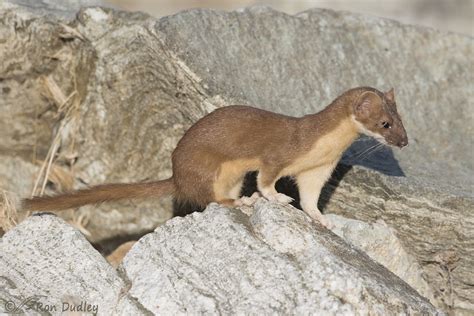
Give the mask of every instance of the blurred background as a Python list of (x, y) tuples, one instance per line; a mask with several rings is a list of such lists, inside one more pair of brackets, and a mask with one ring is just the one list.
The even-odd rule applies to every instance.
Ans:
[(124, 10), (133, 11), (142, 11), (158, 17), (173, 14), (184, 9), (197, 8), (210, 8), (224, 10), (233, 10), (253, 5), (266, 5), (278, 10), (292, 14), (300, 12), (310, 8), (326, 8), (356, 12), (395, 19), (404, 23), (427, 26), (442, 30), (461, 33), (474, 36), (473, 14), (474, 0), (352, 0), (234, 0), (117, 0), (106, 0), (104, 1)]

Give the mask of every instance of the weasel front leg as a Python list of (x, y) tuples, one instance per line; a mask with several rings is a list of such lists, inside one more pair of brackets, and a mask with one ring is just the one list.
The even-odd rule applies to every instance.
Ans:
[(279, 171), (280, 173), (280, 168), (263, 168), (259, 170), (257, 178), (257, 185), (258, 189), (264, 197), (270, 201), (273, 201), (285, 204), (291, 203), (293, 200), (292, 198), (284, 194), (277, 192), (275, 188), (275, 184), (278, 179)]
[(311, 218), (320, 222), (324, 227), (330, 228), (331, 224), (321, 213), (317, 206), (318, 200), (323, 187), (336, 165), (336, 163), (332, 164), (326, 165), (300, 173), (296, 178), (298, 186), (300, 198), (300, 204), (302, 208)]

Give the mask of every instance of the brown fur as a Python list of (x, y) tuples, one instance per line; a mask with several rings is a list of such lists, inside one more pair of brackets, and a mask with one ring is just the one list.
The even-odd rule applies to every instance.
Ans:
[(132, 199), (156, 197), (173, 194), (175, 189), (171, 178), (166, 180), (146, 183), (122, 184), (109, 184), (101, 185), (86, 189), (76, 191), (57, 196), (53, 196), (35, 197), (31, 199), (27, 199), (23, 200), (23, 208), (31, 211), (46, 210), (53, 211), (79, 207), (88, 204), (97, 204), (113, 200)]
[[(105, 185), (64, 195), (26, 200), (25, 207), (34, 210), (46, 210), (72, 208), (87, 204), (127, 198), (140, 198), (173, 194), (176, 199), (204, 206), (213, 201), (230, 203), (237, 198), (245, 174), (250, 171), (259, 171), (258, 188), (265, 197), (281, 198), (274, 188), (274, 184), (281, 176), (293, 176), (300, 180), (298, 184), (313, 186), (304, 189), (306, 200), (302, 201), (303, 209), (314, 218), (320, 216), (316, 206), (319, 191), (344, 151), (362, 131), (384, 138), (387, 143), (403, 147), (407, 142), (406, 134), (396, 109), (392, 90), (384, 94), (373, 88), (363, 87), (347, 91), (319, 113), (297, 118), (274, 113), (247, 106), (230, 106), (219, 109), (202, 118), (190, 128), (179, 142), (172, 155), (173, 177), (167, 180), (146, 184)], [(391, 124), (391, 128), (386, 128), (381, 125), (385, 121)], [(315, 200), (310, 202), (311, 195)]]
[(122, 244), (117, 248), (109, 255), (105, 258), (114, 268), (117, 268), (123, 260), (123, 259), (137, 241), (130, 241)]
[[(359, 107), (355, 109), (355, 112), (358, 116), (358, 121), (369, 131), (380, 135), (388, 144), (401, 147), (408, 145), (408, 139), (402, 122), (397, 110), (393, 89), (385, 93), (383, 93), (376, 90), (369, 90), (361, 94), (358, 101)], [(385, 129), (381, 123), (388, 123), (390, 127)]]

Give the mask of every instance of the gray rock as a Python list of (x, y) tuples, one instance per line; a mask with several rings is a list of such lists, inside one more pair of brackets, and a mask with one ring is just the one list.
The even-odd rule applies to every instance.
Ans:
[(430, 285), (438, 301), (449, 309), (453, 307), (460, 312), (470, 313), (474, 307), (472, 299), (474, 293), (472, 267), (474, 263), (474, 219), (472, 213), (472, 199), (466, 197), (461, 194), (451, 194), (432, 189), (424, 183), (423, 178), (419, 179), (400, 177), (388, 177), (366, 169), (353, 168), (335, 188), (333, 182), (328, 187), (328, 192), (333, 190), (331, 199), (326, 206), (326, 210), (348, 217), (354, 218), (367, 222), (372, 222), (381, 219), (390, 227), (395, 230), (404, 247), (409, 253), (414, 255), (423, 268), (423, 277)]
[(55, 315), (73, 308), (87, 308), (101, 315), (119, 314), (124, 315), (168, 314), (288, 313), (304, 314), (321, 313), (332, 315), (351, 315), (355, 313), (442, 314), (407, 284), (359, 250), (350, 246), (322, 226), (315, 224), (302, 212), (293, 208), (270, 203), (262, 199), (256, 203), (251, 217), (236, 209), (231, 210), (212, 203), (206, 211), (182, 218), (176, 217), (139, 240), (125, 258), (117, 273), (79, 232), (57, 217), (47, 214), (32, 216), (7, 233), (0, 242), (0, 312), (21, 312), (34, 315), (49, 312)]
[[(385, 149), (371, 155), (367, 150), (374, 143), (363, 140), (354, 144), (345, 155), (343, 162), (354, 167), (346, 174), (335, 178), (338, 187), (328, 185), (323, 193), (324, 210), (372, 222), (380, 218), (396, 230), (408, 252), (415, 255), (424, 268), (425, 277), (434, 288), (435, 294), (447, 308), (474, 310), (474, 275), (471, 268), (474, 264), (474, 210), (472, 143), (474, 137), (472, 124), (465, 123), (473, 120), (474, 91), (471, 87), (473, 64), (466, 56), (474, 54), (472, 37), (438, 32), (428, 29), (402, 25), (393, 21), (359, 15), (322, 10), (312, 10), (293, 16), (258, 7), (238, 12), (216, 12), (205, 10), (195, 10), (160, 19), (155, 29), (163, 35), (165, 43), (190, 67), (210, 94), (217, 94), (236, 103), (254, 104), (262, 108), (287, 114), (302, 115), (320, 110), (341, 92), (351, 87), (363, 85), (375, 86), (384, 89), (395, 88), (398, 105), (410, 138), (410, 146), (402, 151)], [(433, 256), (453, 252), (460, 260), (454, 263), (438, 262)]]
[(423, 278), (423, 274), (421, 266), (412, 255), (407, 253), (402, 244), (395, 234), (394, 230), (381, 220), (371, 224), (356, 220), (345, 218), (341, 216), (333, 214), (328, 214), (327, 217), (333, 225), (331, 230), (347, 242), (359, 248), (374, 260), (382, 265), (406, 282), (422, 295), (432, 301), (436, 301), (431, 288)]
[[(464, 144), (473, 134), (473, 127), (465, 122), (473, 118), (472, 104), (474, 93), (469, 87), (473, 66), (467, 57), (473, 53), (472, 38), (463, 35), (447, 34), (424, 28), (403, 25), (394, 21), (355, 14), (321, 10), (309, 10), (295, 16), (291, 16), (263, 7), (255, 7), (238, 12), (220, 12), (205, 10), (193, 10), (160, 19), (156, 25), (156, 30), (164, 37), (164, 41), (195, 73), (208, 88), (209, 93), (229, 97), (235, 102), (255, 105), (270, 110), (293, 115), (303, 115), (320, 110), (345, 90), (357, 86), (371, 86), (387, 89), (394, 86), (399, 108), (410, 137), (410, 146), (396, 157), (402, 164), (416, 158), (422, 157), (431, 162), (444, 162), (455, 169), (462, 167), (472, 169), (474, 165), (470, 158), (470, 148)], [(429, 135), (431, 141), (422, 141)]]
[(438, 314), (432, 305), (404, 282), (360, 251), (349, 246), (331, 232), (314, 223), (302, 212), (291, 207), (283, 207), (260, 199), (255, 206), (254, 214), (249, 217), (237, 209), (231, 210), (212, 204), (202, 213), (195, 213), (184, 218), (175, 218), (141, 239), (125, 257), (121, 269), (131, 284), (128, 294), (135, 299), (145, 308), (155, 314), (191, 313), (232, 314), (238, 313), (319, 314), (332, 315), (416, 313)]
[[(69, 169), (76, 186), (115, 181), (125, 182), (164, 178), (170, 175), (170, 154), (180, 137), (191, 124), (214, 108), (234, 103), (245, 103), (287, 114), (301, 115), (318, 111), (348, 87), (371, 85), (383, 89), (394, 88), (410, 139), (410, 146), (402, 152), (388, 149), (374, 154), (357, 157), (371, 142), (359, 141), (347, 153), (343, 162), (351, 167), (340, 169), (323, 193), (321, 203), (324, 210), (368, 221), (382, 219), (395, 230), (407, 252), (415, 257), (423, 269), (423, 276), (433, 289), (437, 305), (450, 311), (474, 311), (473, 291), (474, 237), (472, 159), (472, 118), (473, 91), (471, 87), (473, 65), (468, 58), (473, 52), (472, 38), (404, 25), (388, 20), (323, 10), (312, 10), (292, 16), (261, 7), (232, 12), (193, 10), (157, 20), (141, 13), (128, 13), (98, 8), (82, 10), (68, 28), (60, 21), (40, 14), (25, 16), (5, 5), (0, 10), (0, 106), (5, 110), (0, 113), (0, 154), (19, 157), (27, 161), (43, 160), (61, 123), (58, 119), (58, 106), (45, 90), (43, 77), (53, 79), (66, 97), (72, 95), (78, 110), (61, 131), (61, 146), (55, 164)], [(152, 229), (171, 216), (171, 201), (164, 200), (159, 202), (121, 203), (81, 209), (81, 213), (89, 218), (88, 230), (92, 240), (98, 241), (122, 234), (133, 234)], [(32, 180), (25, 176), (25, 182), (16, 182), (12, 190), (23, 193)], [(12, 177), (16, 172), (0, 164), (1, 173)]]
[(59, 1), (55, 0), (3, 0), (2, 6), (5, 8), (20, 10), (33, 16), (45, 15), (58, 17), (63, 19), (72, 20), (78, 12), (80, 8), (91, 6), (108, 6), (106, 2), (99, 0), (63, 0)]
[(37, 173), (39, 168), (30, 162), (19, 157), (12, 156), (8, 155), (0, 155), (1, 166), (0, 169), (0, 188), (7, 191), (14, 192), (18, 195), (23, 197), (31, 195), (31, 190), (28, 189), (33, 186), (34, 179), (32, 177), (33, 174)]
[[(124, 281), (118, 276), (116, 272), (79, 232), (68, 225), (61, 219), (52, 215), (44, 214), (30, 217), (3, 236), (0, 242), (0, 312), (14, 312), (16, 307), (27, 314), (43, 314), (48, 311), (56, 315), (60, 314), (64, 307), (80, 306), (82, 302), (97, 307), (101, 315), (114, 310), (118, 298), (125, 285)], [(8, 301), (14, 302), (6, 305)]]
[[(68, 169), (76, 188), (89, 184), (97, 184), (106, 181), (137, 181), (169, 175), (170, 159), (156, 159), (169, 154), (186, 127), (193, 121), (184, 115), (192, 112), (194, 99), (184, 103), (189, 112), (174, 107), (173, 97), (177, 89), (170, 80), (176, 73), (174, 64), (166, 60), (166, 53), (156, 53), (163, 58), (162, 62), (151, 52), (158, 50), (160, 46), (144, 27), (148, 18), (142, 14), (130, 14), (128, 19), (98, 9), (87, 9), (80, 17), (77, 34), (65, 25), (63, 21), (41, 16), (34, 18), (26, 17), (7, 7), (0, 10), (0, 17), (5, 23), (0, 25), (0, 58), (3, 62), (0, 66), (0, 90), (4, 98), (0, 98), (0, 106), (5, 110), (0, 116), (0, 152), (35, 162), (46, 158), (56, 132), (60, 135), (60, 150), (53, 164)], [(105, 240), (117, 235), (140, 233), (152, 230), (171, 216), (171, 203), (169, 199), (158, 202), (108, 204), (98, 210), (94, 207), (82, 209), (78, 215), (89, 218), (87, 228), (93, 241)], [(44, 78), (54, 81), (65, 98), (72, 96), (70, 106), (74, 111), (71, 119), (58, 131), (65, 113), (59, 111), (60, 104), (51, 96)], [(31, 192), (38, 173), (24, 171), (23, 178), (15, 183), (9, 183), (8, 189), (24, 196), (24, 192)], [(7, 179), (17, 176), (17, 172), (6, 163), (1, 162), (0, 167)], [(130, 70), (151, 62), (156, 63), (151, 72), (144, 66), (139, 72)], [(134, 41), (137, 46), (137, 54), (131, 58), (128, 49)], [(46, 193), (60, 189), (50, 181)], [(125, 86), (145, 80), (149, 85)], [(136, 135), (132, 126), (124, 128), (129, 123), (142, 130)], [(183, 90), (192, 89), (191, 84), (182, 82)], [(130, 112), (130, 104), (141, 105)], [(110, 67), (113, 60), (118, 61), (114, 67)], [(200, 113), (194, 116), (194, 120), (204, 114)], [(129, 212), (131, 207), (138, 212)], [(149, 136), (151, 130), (158, 131)], [(94, 35), (101, 39), (94, 41)], [(67, 213), (65, 219), (72, 219)], [(71, 168), (71, 163), (78, 167)], [(144, 46), (145, 41), (151, 45)], [(148, 79), (142, 76), (147, 73)]]

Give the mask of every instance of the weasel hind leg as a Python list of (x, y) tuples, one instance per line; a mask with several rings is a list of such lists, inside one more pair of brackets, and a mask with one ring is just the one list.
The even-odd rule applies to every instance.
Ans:
[(216, 202), (220, 204), (228, 206), (232, 206), (236, 205), (236, 201), (239, 199), (244, 180), (243, 177), (236, 179), (232, 177), (219, 177), (214, 184), (214, 193)]
[(255, 192), (250, 196), (240, 196), (244, 180), (243, 177), (229, 189), (227, 195), (230, 198), (217, 200), (217, 203), (228, 206), (253, 206), (259, 197), (263, 197), (259, 192)]

